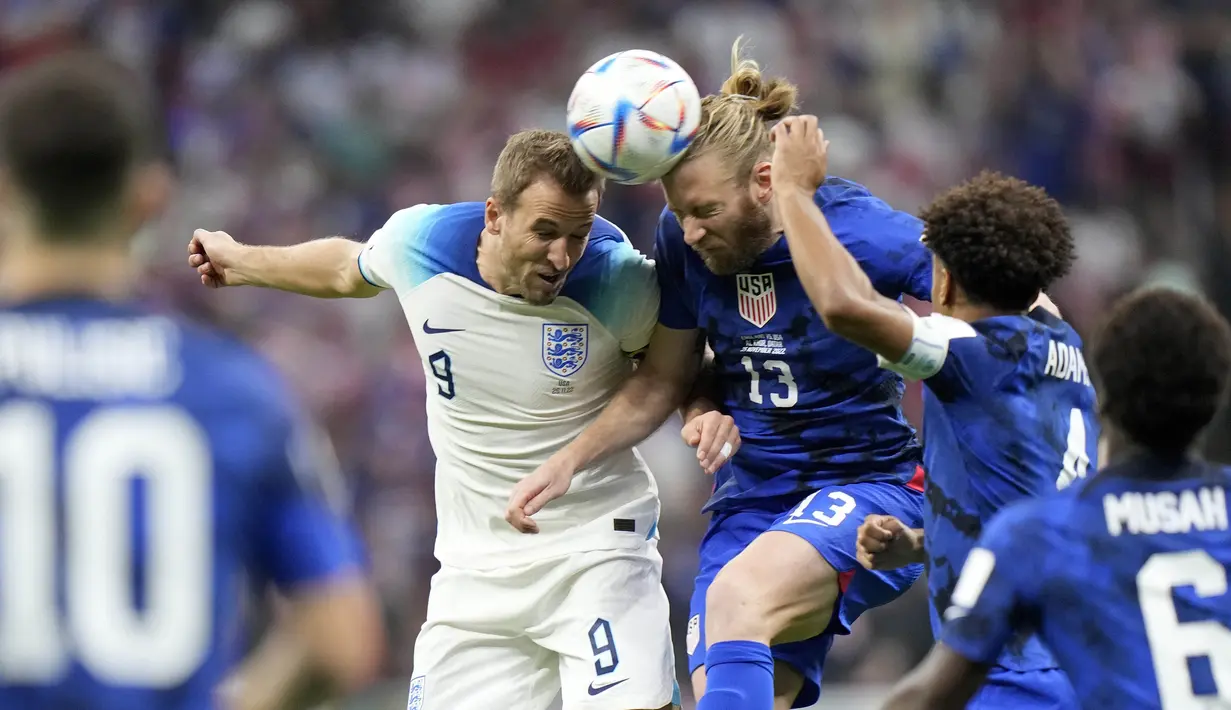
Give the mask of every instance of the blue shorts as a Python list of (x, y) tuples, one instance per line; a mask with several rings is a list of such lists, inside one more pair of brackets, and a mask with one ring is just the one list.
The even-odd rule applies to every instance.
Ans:
[(690, 674), (705, 664), (706, 644), (704, 634), (706, 592), (721, 568), (761, 534), (771, 530), (790, 532), (808, 541), (839, 574), (840, 592), (830, 624), (822, 634), (803, 641), (773, 646), (772, 651), (775, 660), (786, 662), (799, 671), (806, 681), (793, 707), (807, 707), (819, 699), (822, 665), (835, 635), (848, 634), (855, 619), (865, 610), (886, 604), (904, 593), (923, 573), (922, 563), (891, 571), (867, 571), (856, 559), (857, 530), (868, 514), (894, 515), (911, 528), (922, 528), (923, 493), (918, 485), (921, 475), (909, 486), (890, 482), (864, 482), (827, 487), (815, 492), (786, 510), (730, 510), (714, 512), (699, 551), (699, 568), (691, 600), (687, 639)]
[(1016, 671), (1000, 666), (993, 666), (989, 671), (985, 683), (967, 705), (967, 710), (996, 710), (1003, 708), (1030, 710), (1079, 710), (1081, 706), (1066, 674), (1058, 669), (1049, 669), (1026, 671)]

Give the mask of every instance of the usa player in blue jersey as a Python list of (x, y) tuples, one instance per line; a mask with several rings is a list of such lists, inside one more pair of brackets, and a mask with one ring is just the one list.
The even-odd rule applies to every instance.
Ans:
[[(658, 428), (694, 384), (696, 343), (709, 342), (720, 407), (734, 418), (743, 446), (729, 457), (705, 444), (723, 433), (702, 431), (701, 464), (715, 475), (709, 528), (702, 543), (686, 641), (694, 687), (703, 707), (777, 708), (806, 707), (818, 698), (823, 661), (835, 634), (845, 634), (862, 611), (897, 598), (922, 573), (922, 564), (891, 571), (863, 571), (856, 559), (856, 532), (866, 514), (891, 514), (921, 527), (920, 448), (899, 407), (904, 386), (901, 376), (878, 367), (875, 356), (829, 331), (809, 302), (782, 235), (779, 204), (771, 174), (769, 122), (785, 116), (795, 104), (796, 88), (786, 81), (764, 77), (755, 63), (740, 59), (737, 44), (733, 72), (720, 92), (703, 100), (701, 129), (683, 162), (663, 179), (668, 204), (659, 221), (655, 262), (663, 297), (659, 322), (642, 365), (598, 420), (524, 484), (566, 487), (574, 472), (620, 448), (640, 441)], [(833, 177), (810, 195), (884, 295), (929, 298), (932, 272), (929, 253), (920, 242), (922, 222), (887, 205), (859, 185)], [(728, 694), (752, 683), (746, 697)]]
[[(129, 300), (138, 265), (130, 254), (132, 236), (164, 199), (170, 182), (151, 151), (155, 131), (137, 81), (104, 57), (73, 53), (16, 72), (0, 103), (0, 136), (4, 258), (0, 260), (0, 707), (31, 710), (273, 708), (294, 701), (304, 681), (322, 677), (344, 691), (365, 683), (377, 671), (382, 647), (379, 612), (349, 526), (322, 493), (319, 460), (310, 454), (306, 426), (274, 371), (254, 353), (225, 336), (148, 312)], [(290, 601), (284, 624), (220, 694), (220, 684), (240, 659), (241, 586), (246, 579), (277, 585)]]
[(1193, 453), (1194, 442), (1226, 400), (1231, 369), (1231, 326), (1207, 303), (1197, 297), (1163, 288), (1132, 293), (1116, 305), (1093, 346), (1091, 360), (1103, 421), (1103, 468), (1095, 475), (1050, 498), (1020, 502), (1002, 512), (989, 525), (961, 572), (941, 639), (921, 665), (896, 687), (886, 708), (962, 708), (1002, 651), (1019, 633), (1036, 631), (1070, 676), (1083, 708), (1134, 708), (1170, 710), (1231, 707), (1231, 536), (1227, 503), (1231, 486), (1231, 468), (1203, 461)]
[[(933, 254), (933, 314), (923, 319), (880, 294), (808, 197), (826, 175), (827, 149), (814, 117), (790, 117), (775, 127), (774, 171), (788, 241), (808, 294), (831, 330), (877, 353), (883, 366), (925, 383), (923, 437), (927, 500), (922, 531), (892, 516), (867, 516), (860, 530), (860, 558), (869, 569), (889, 569), (926, 560), (932, 621), (937, 635), (960, 569), (985, 524), (1003, 506), (1018, 499), (1045, 494), (1084, 476), (1096, 452), (1095, 398), (1077, 333), (1039, 302), (1044, 289), (1067, 271), (1075, 253), (1072, 238), (1060, 206), (1040, 189), (994, 173), (985, 173), (943, 194), (922, 212), (927, 245)], [(1038, 640), (1026, 635), (1005, 650), (972, 707), (1057, 708), (1077, 707), (1070, 684)]]

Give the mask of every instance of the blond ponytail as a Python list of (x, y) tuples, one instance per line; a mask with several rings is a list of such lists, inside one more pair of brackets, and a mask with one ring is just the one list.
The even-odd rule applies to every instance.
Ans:
[(746, 46), (741, 35), (733, 44), (731, 54), (731, 75), (724, 81), (719, 94), (751, 101), (754, 109), (761, 120), (766, 122), (775, 121), (788, 115), (796, 106), (798, 92), (797, 87), (782, 77), (765, 77), (758, 63), (754, 60), (743, 56), (743, 50)]
[(728, 163), (736, 180), (746, 179), (757, 162), (767, 158), (772, 152), (769, 136), (769, 124), (786, 116), (796, 107), (798, 91), (796, 86), (782, 77), (765, 77), (755, 60), (743, 56), (744, 43), (742, 35), (731, 47), (731, 74), (723, 83), (718, 93), (703, 98), (700, 126), (685, 161), (711, 151), (718, 151)]

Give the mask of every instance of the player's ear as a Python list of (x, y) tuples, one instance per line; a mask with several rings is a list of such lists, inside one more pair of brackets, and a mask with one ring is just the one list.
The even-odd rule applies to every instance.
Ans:
[(763, 205), (768, 202), (772, 194), (772, 189), (771, 172), (772, 164), (768, 161), (760, 161), (753, 167), (751, 178), (751, 188), (754, 200)]
[(488, 232), (494, 235), (499, 234), (501, 230), (500, 220), (501, 214), (501, 209), (494, 197), (488, 197), (485, 204), (485, 227)]
[(136, 229), (159, 215), (170, 201), (175, 181), (171, 170), (163, 162), (154, 162), (136, 168), (129, 182), (126, 210), (126, 217)]
[(936, 286), (936, 292), (934, 298), (934, 305), (947, 307), (952, 307), (957, 302), (957, 289), (950, 273), (940, 262), (934, 260), (935, 270), (934, 279)]

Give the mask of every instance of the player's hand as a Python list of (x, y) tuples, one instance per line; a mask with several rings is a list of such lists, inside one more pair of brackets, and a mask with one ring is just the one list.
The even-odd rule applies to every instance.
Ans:
[(194, 233), (188, 245), (189, 265), (196, 269), (203, 285), (214, 288), (232, 285), (238, 285), (233, 270), (241, 246), (228, 234), (224, 232), (197, 229)]
[(741, 442), (739, 431), (732, 417), (715, 410), (691, 418), (683, 427), (681, 435), (686, 444), (697, 449), (697, 458), (706, 474), (712, 475), (739, 449)]
[(514, 528), (523, 533), (534, 534), (539, 532), (538, 525), (531, 517), (551, 501), (563, 495), (568, 491), (576, 469), (568, 458), (560, 452), (551, 457), (527, 477), (521, 480), (513, 489), (506, 511), (505, 518)]
[(823, 133), (817, 124), (817, 118), (810, 114), (783, 118), (771, 131), (771, 139), (774, 144), (771, 171), (771, 181), (774, 186), (783, 188), (796, 187), (809, 193), (814, 192), (826, 178), (828, 141), (824, 139)]
[(922, 561), (922, 542), (919, 535), (896, 518), (888, 515), (871, 514), (867, 516), (859, 528), (857, 535), (857, 559), (864, 568), (871, 570), (884, 570), (895, 569)]

